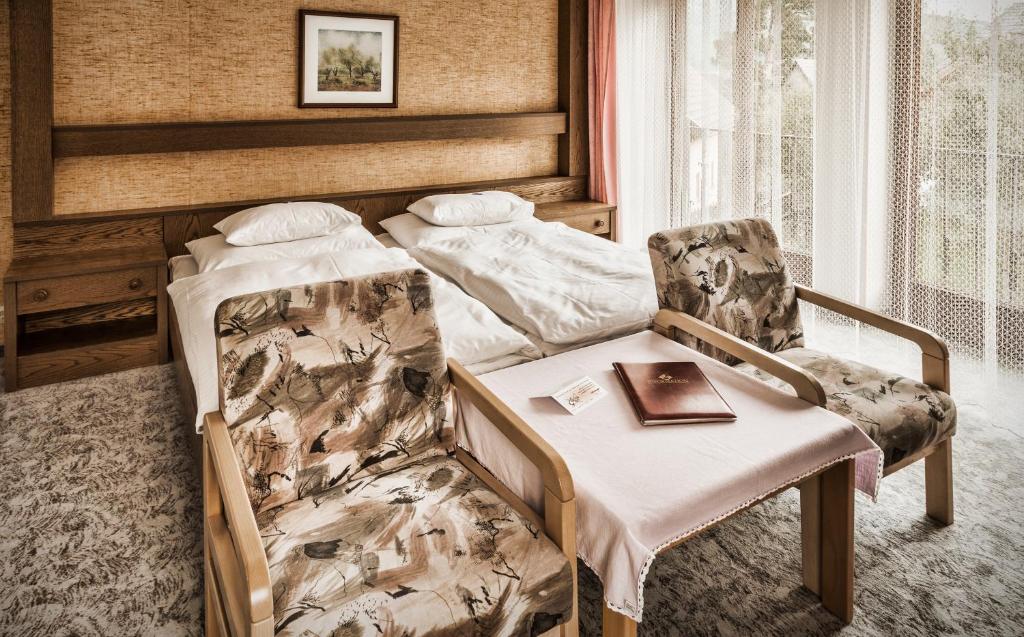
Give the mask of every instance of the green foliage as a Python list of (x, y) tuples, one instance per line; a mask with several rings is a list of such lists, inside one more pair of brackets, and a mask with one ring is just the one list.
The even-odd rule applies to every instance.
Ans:
[(364, 56), (353, 44), (343, 48), (334, 47), (321, 49), (319, 60), (319, 80), (322, 90), (355, 90), (378, 89), (381, 77), (381, 66), (380, 61), (376, 56), (370, 55)]
[(813, 58), (814, 52), (814, 36), (812, 28), (814, 17), (814, 0), (782, 0), (782, 27), (781, 40), (782, 74), (785, 78), (793, 69), (796, 59), (805, 58)]
[[(977, 298), (984, 288), (986, 205), (989, 189), (995, 189), (998, 244), (996, 263), (998, 296), (1001, 304), (1024, 307), (1024, 100), (1024, 33), (1001, 33), (994, 43), (991, 32), (977, 23), (954, 16), (925, 15), (922, 29), (920, 138), (918, 142), (921, 192), (916, 253), (916, 274), (922, 282)], [(995, 160), (995, 183), (988, 183), (988, 164)], [(993, 106), (995, 110), (995, 127), (988, 125)], [(995, 142), (996, 156), (988, 154), (990, 142)]]

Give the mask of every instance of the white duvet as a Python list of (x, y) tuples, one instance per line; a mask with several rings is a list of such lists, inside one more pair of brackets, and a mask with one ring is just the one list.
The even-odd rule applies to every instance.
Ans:
[(641, 330), (649, 325), (658, 307), (650, 260), (646, 251), (626, 247), (557, 223), (545, 223), (538, 220), (459, 228), (430, 226), (412, 215), (399, 215), (382, 223), (389, 233), (419, 261), (430, 269), (451, 279), (472, 296), (482, 301), (499, 315), (557, 350)]
[[(381, 247), (326, 254), (304, 258), (254, 262), (195, 275), (176, 280), (167, 287), (174, 306), (186, 360), (195, 387), (197, 404), (197, 431), (201, 431), (201, 418), (206, 413), (218, 409), (218, 385), (214, 320), (216, 308), (221, 301), (237, 295), (302, 284), (336, 280), (378, 272), (422, 266), (401, 249)], [(542, 354), (527, 338), (504, 323), (485, 306), (438, 276), (432, 276), (436, 315), (447, 355), (462, 363), (475, 375), (538, 357)]]

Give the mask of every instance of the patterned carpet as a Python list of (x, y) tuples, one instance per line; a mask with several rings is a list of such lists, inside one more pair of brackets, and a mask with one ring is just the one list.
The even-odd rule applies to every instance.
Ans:
[[(199, 635), (201, 595), (201, 546), (198, 491), (178, 410), (172, 369), (165, 365), (0, 396), (0, 555), (0, 635)], [(923, 467), (921, 463), (884, 480), (878, 505), (858, 498), (856, 618), (844, 635), (936, 634), (1024, 635), (1024, 426), (1013, 405), (997, 408), (997, 417), (959, 393), (960, 427), (956, 440), (957, 524), (948, 528), (936, 528), (923, 516)], [(831, 634), (842, 628), (799, 584), (799, 510), (797, 494), (790, 492), (729, 521), (657, 559), (647, 581), (644, 635), (762, 634), (767, 635)], [(595, 576), (581, 566), (581, 621), (584, 635), (600, 635), (600, 586)]]

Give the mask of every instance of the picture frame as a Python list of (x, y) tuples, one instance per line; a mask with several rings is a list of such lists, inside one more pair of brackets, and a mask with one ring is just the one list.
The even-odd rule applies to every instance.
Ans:
[(298, 103), (299, 108), (396, 108), (398, 83), (398, 48), (399, 16), (310, 10), (299, 10)]

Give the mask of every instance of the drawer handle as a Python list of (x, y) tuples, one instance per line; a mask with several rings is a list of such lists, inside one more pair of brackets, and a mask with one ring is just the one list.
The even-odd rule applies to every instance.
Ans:
[(129, 289), (134, 291), (140, 289), (142, 286), (142, 280), (139, 278), (134, 278), (129, 281), (128, 286)]
[(601, 219), (597, 219), (594, 223), (595, 227), (600, 228), (604, 227), (606, 224), (605, 220)]
[(40, 289), (35, 290), (32, 296), (33, 300), (37, 302), (42, 302), (48, 299), (50, 293), (45, 289), (40, 288)]

